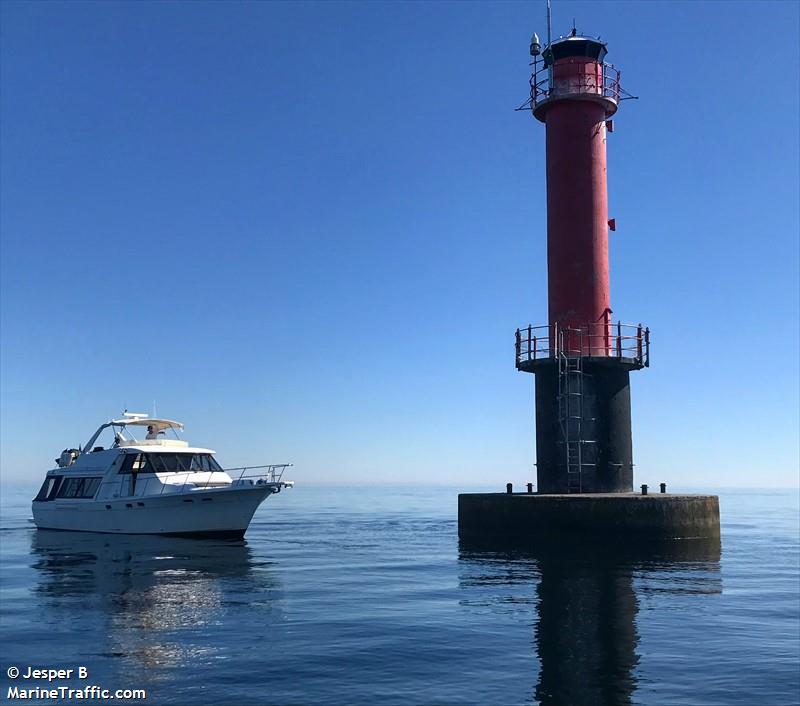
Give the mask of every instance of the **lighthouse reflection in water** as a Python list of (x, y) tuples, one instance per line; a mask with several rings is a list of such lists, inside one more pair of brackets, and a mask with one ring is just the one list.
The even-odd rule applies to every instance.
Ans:
[(657, 573), (671, 574), (672, 581), (659, 581), (659, 590), (703, 594), (722, 593), (722, 584), (719, 573), (720, 539), (672, 540), (656, 546), (621, 540), (616, 544), (562, 538), (535, 546), (460, 542), (461, 585), (473, 589), (485, 587), (484, 600), (498, 604), (519, 599), (516, 589), (521, 585), (529, 587), (536, 618), (532, 636), (539, 659), (539, 675), (533, 696), (536, 703), (554, 706), (566, 705), (609, 705), (631, 704), (636, 687), (637, 647), (639, 640), (636, 621), (641, 595), (647, 596), (648, 584)]

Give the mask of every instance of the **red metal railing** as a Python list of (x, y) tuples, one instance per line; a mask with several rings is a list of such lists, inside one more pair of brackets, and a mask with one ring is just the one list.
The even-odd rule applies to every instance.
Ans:
[(558, 324), (525, 327), (515, 330), (516, 367), (528, 362), (564, 355), (568, 357), (581, 356), (604, 357), (632, 360), (635, 364), (648, 367), (650, 362), (650, 329), (639, 324), (609, 323), (588, 323), (580, 327), (559, 327)]

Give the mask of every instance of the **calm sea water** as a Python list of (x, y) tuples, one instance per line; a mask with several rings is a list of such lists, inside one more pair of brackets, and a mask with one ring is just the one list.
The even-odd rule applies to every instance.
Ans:
[(722, 546), (699, 544), (652, 552), (613, 547), (605, 551), (527, 551), (458, 545), (456, 519), (457, 489), (298, 487), (269, 499), (258, 512), (244, 542), (124, 537), (37, 531), (30, 524), (29, 493), (4, 489), (0, 543), (2, 667), (0, 690), (5, 701), (9, 684), (45, 686), (7, 678), (8, 666), (88, 668), (89, 679), (53, 682), (57, 685), (147, 689), (147, 703), (163, 704), (658, 704), (795, 704), (800, 702), (800, 556), (797, 491), (721, 492)]

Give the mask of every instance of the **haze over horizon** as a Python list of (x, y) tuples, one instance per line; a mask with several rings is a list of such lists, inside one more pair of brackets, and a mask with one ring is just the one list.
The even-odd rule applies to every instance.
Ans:
[[(514, 370), (514, 329), (547, 322), (544, 127), (528, 114), (513, 111), (528, 94), (531, 32), (545, 36), (544, 3), (0, 3), (0, 230), (0, 335), (0, 483), (38, 486), (60, 450), (86, 442), (98, 425), (129, 409), (183, 421), (189, 442), (215, 449), (225, 467), (291, 461), (296, 483), (431, 483), (469, 487), (534, 481), (533, 377)], [(652, 329), (652, 367), (631, 375), (635, 484), (666, 481), (670, 488), (797, 486), (800, 463), (799, 115), (800, 4), (779, 2), (592, 2), (556, 0), (553, 34), (567, 34), (575, 16), (580, 32), (602, 36), (633, 100), (622, 103), (608, 141), (610, 214), (618, 224), (610, 239), (613, 317)]]

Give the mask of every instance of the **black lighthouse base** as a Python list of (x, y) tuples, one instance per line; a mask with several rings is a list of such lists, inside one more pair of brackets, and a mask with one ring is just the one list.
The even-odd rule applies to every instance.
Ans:
[(537, 460), (537, 488), (540, 493), (624, 493), (633, 491), (633, 459), (631, 418), (630, 371), (642, 367), (639, 361), (631, 358), (585, 356), (580, 359), (540, 359), (517, 365), (520, 370), (535, 373), (536, 438)]

